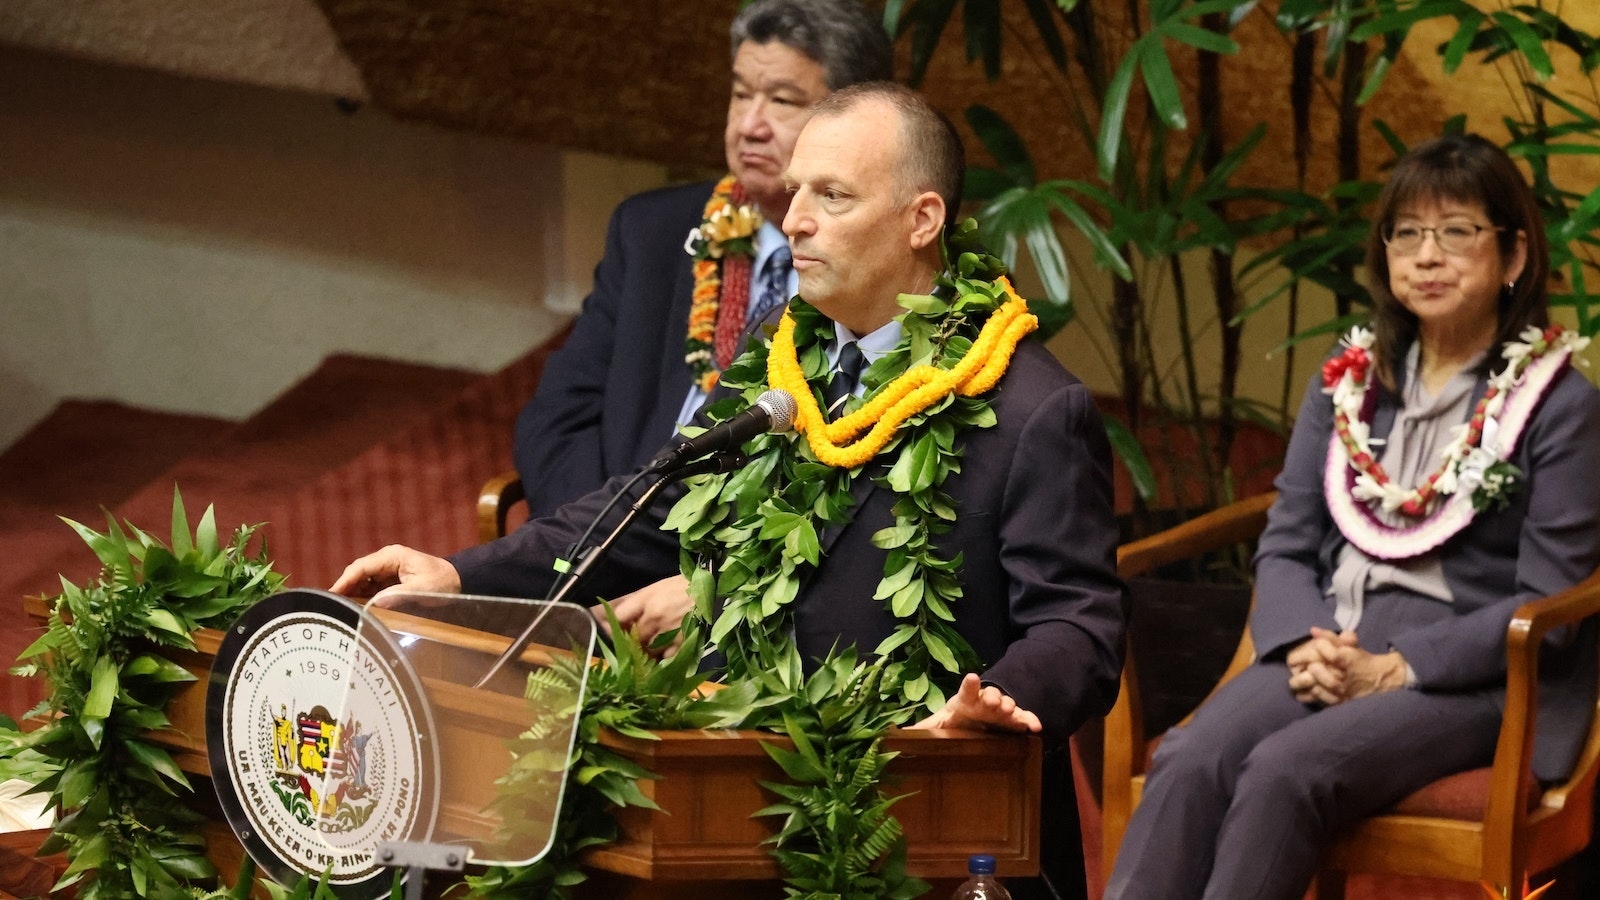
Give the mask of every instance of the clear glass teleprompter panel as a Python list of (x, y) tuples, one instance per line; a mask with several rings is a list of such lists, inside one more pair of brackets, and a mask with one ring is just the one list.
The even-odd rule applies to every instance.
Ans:
[[(351, 646), (344, 707), (333, 717), (330, 754), (318, 805), (318, 829), (332, 856), (371, 851), (381, 841), (414, 841), (461, 846), (467, 861), (487, 865), (525, 865), (543, 857), (552, 843), (596, 633), (596, 622), (587, 610), (574, 604), (462, 595), (389, 593), (362, 608), (358, 639)], [(380, 728), (395, 728), (397, 718), (411, 721), (415, 753), (396, 760), (400, 767), (380, 772), (365, 750)], [(414, 792), (420, 807), (436, 809), (432, 823), (371, 820), (388, 809), (403, 810), (395, 791)], [(393, 716), (401, 708), (422, 709), (422, 715)], [(370, 802), (387, 788), (389, 803)], [(415, 771), (400, 769), (415, 758)], [(401, 696), (402, 690), (421, 694), (413, 698)]]

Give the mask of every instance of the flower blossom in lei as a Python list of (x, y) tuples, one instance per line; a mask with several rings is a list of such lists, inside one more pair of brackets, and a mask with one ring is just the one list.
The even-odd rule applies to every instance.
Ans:
[(716, 385), (721, 369), (731, 361), (744, 326), (744, 308), (748, 301), (751, 263), (754, 253), (754, 237), (765, 221), (757, 208), (746, 200), (742, 186), (730, 174), (717, 183), (703, 211), (701, 224), (690, 231), (683, 248), (693, 259), (693, 285), (684, 360), (690, 368), (694, 384), (705, 392)]

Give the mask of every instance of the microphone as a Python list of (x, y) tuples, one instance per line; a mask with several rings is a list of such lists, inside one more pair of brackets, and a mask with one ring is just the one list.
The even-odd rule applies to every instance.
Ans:
[(738, 470), (749, 462), (749, 457), (736, 451), (717, 451), (708, 457), (682, 465), (667, 473), (665, 480), (671, 482), (679, 481), (705, 474), (725, 474)]
[(764, 433), (785, 433), (791, 430), (797, 413), (797, 403), (787, 391), (772, 389), (764, 392), (749, 408), (733, 417), (710, 428), (699, 435), (685, 440), (672, 449), (660, 455), (649, 464), (648, 471), (659, 473), (672, 470), (688, 462), (713, 453), (737, 448), (751, 438)]

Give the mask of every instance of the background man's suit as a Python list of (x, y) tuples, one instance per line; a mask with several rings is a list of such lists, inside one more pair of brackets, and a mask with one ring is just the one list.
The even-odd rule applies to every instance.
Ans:
[(689, 231), (699, 225), (714, 183), (706, 182), (638, 194), (620, 204), (611, 217), (604, 255), (595, 270), (594, 285), (566, 343), (549, 358), (535, 396), (520, 413), (516, 427), (513, 459), (525, 488), (531, 516), (547, 515), (565, 502), (591, 492), (612, 476), (630, 471), (649, 460), (669, 438), (692, 382), (684, 348), (692, 290), (692, 260), (683, 247)]

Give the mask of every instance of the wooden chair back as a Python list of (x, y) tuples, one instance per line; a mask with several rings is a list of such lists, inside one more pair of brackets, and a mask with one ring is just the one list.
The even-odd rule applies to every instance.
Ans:
[(516, 471), (508, 471), (490, 479), (480, 490), (477, 506), (478, 535), (480, 542), (486, 543), (506, 535), (508, 518), (517, 505), (525, 500), (525, 490)]

